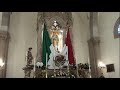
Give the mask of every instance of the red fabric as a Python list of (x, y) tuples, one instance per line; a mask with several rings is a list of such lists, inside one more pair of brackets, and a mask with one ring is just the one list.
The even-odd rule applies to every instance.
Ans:
[(75, 59), (73, 53), (73, 49), (71, 40), (70, 35), (70, 33), (68, 29), (66, 40), (66, 44), (68, 47), (68, 56), (69, 64), (75, 64)]

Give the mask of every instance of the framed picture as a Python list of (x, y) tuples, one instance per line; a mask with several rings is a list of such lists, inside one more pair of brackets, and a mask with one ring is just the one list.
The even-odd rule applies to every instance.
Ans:
[(115, 72), (114, 64), (110, 64), (106, 65), (107, 69), (107, 72)]

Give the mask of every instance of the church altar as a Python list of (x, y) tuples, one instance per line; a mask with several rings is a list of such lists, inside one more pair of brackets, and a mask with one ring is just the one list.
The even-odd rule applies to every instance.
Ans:
[[(26, 64), (26, 67), (23, 68), (25, 75), (24, 79), (25, 78), (91, 78), (90, 75), (89, 69), (87, 68), (85, 68), (81, 65), (82, 66), (78, 65), (78, 69), (76, 66), (70, 66), (68, 69), (67, 67), (60, 69), (46, 69), (45, 67), (41, 67), (41, 68), (36, 66), (35, 71), (34, 70), (34, 65), (27, 66)], [(33, 77), (31, 77), (31, 75), (33, 72)]]
[[(74, 53), (75, 54), (73, 49), (72, 44), (73, 43), (71, 38), (72, 36), (72, 28), (73, 24), (72, 19), (72, 13), (65, 12), (63, 13), (59, 12), (45, 13), (40, 13), (39, 11), (37, 22), (37, 29), (38, 37), (39, 37), (37, 41), (37, 57), (33, 58), (31, 51), (33, 49), (29, 47), (27, 55), (25, 57), (27, 64), (23, 69), (25, 74), (25, 78), (86, 78), (90, 77), (90, 68), (88, 64), (76, 64), (76, 58), (74, 57)], [(33, 74), (33, 76), (30, 75)]]

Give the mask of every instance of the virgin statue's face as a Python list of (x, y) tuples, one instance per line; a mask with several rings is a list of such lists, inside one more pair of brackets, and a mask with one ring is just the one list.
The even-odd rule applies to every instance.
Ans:
[(55, 34), (57, 33), (53, 32), (53, 36), (57, 35)]

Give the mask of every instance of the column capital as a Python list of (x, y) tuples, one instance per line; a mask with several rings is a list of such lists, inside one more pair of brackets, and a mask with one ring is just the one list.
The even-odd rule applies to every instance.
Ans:
[(99, 44), (100, 42), (100, 38), (98, 37), (92, 37), (88, 40), (88, 44), (89, 42), (93, 42), (95, 44)]
[(0, 31), (0, 39), (9, 39), (10, 37), (9, 32), (5, 31)]

